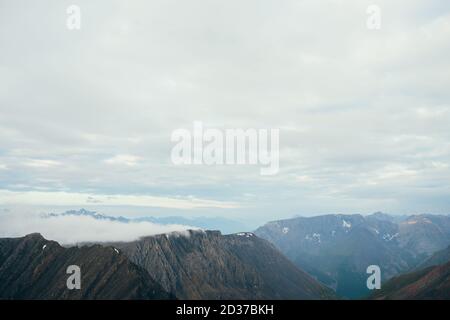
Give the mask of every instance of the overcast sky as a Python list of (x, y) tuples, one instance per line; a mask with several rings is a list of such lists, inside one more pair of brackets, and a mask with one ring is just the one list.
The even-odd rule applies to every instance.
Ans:
[[(108, 214), (135, 215), (217, 215), (260, 222), (298, 215), (311, 215), (323, 213), (368, 213), (380, 210), (393, 213), (450, 213), (450, 2), (431, 0), (254, 0), (48, 1), (0, 0), (0, 207), (59, 208), (95, 208)], [(273, 176), (261, 176), (258, 166), (174, 166), (170, 159), (172, 131), (179, 128), (191, 129), (194, 120), (217, 128), (280, 128), (280, 172)], [(69, 31), (66, 26), (66, 9), (71, 3), (81, 7), (81, 30)], [(366, 7), (377, 4), (382, 10), (381, 30), (368, 30)]]

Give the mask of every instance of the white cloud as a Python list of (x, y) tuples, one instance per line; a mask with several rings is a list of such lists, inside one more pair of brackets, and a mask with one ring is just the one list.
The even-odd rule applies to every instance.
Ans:
[(21, 237), (31, 233), (40, 233), (47, 239), (56, 241), (62, 244), (68, 245), (83, 242), (133, 241), (141, 237), (174, 232), (185, 234), (185, 230), (197, 230), (197, 227), (178, 225), (161, 225), (148, 222), (141, 222), (123, 223), (105, 220), (97, 220), (91, 217), (83, 216), (65, 216), (44, 218), (36, 214), (28, 213), (8, 212), (6, 213), (0, 213), (0, 237)]
[(112, 206), (127, 206), (150, 207), (180, 209), (219, 208), (236, 208), (240, 206), (232, 202), (210, 200), (208, 199), (201, 199), (190, 196), (185, 198), (179, 197), (164, 197), (141, 195), (109, 195), (81, 193), (59, 192), (33, 191), (18, 191), (0, 190), (0, 205), (8, 206), (15, 205), (42, 206), (81, 206), (94, 203), (99, 205)]
[[(450, 168), (442, 166), (437, 174), (429, 163), (450, 163), (450, 115), (448, 103), (450, 99), (450, 2), (439, 0), (376, 0), (382, 11), (381, 31), (370, 31), (366, 27), (368, 0), (285, 0), (214, 1), (196, 0), (185, 2), (166, 0), (138, 1), (125, 4), (121, 1), (77, 1), (83, 13), (82, 31), (73, 33), (64, 28), (65, 3), (46, 0), (35, 2), (16, 0), (3, 2), (0, 17), (0, 162), (10, 170), (0, 170), (0, 188), (7, 190), (51, 190), (54, 195), (39, 194), (45, 201), (30, 196), (3, 198), (7, 203), (17, 199), (35, 203), (58, 201), (58, 191), (73, 190), (75, 194), (89, 189), (89, 195), (76, 196), (76, 201), (63, 194), (64, 202), (85, 203), (85, 197), (92, 196), (91, 203), (101, 203), (107, 194), (156, 194), (170, 199), (170, 194), (193, 195), (198, 199), (222, 199), (209, 205), (233, 209), (224, 204), (246, 201), (245, 216), (273, 218), (283, 214), (346, 211), (410, 210), (415, 208), (441, 212), (450, 211), (448, 192)], [(269, 179), (261, 177), (253, 167), (175, 167), (170, 164), (171, 132), (180, 127), (191, 127), (194, 120), (200, 120), (209, 126), (240, 128), (280, 128), (280, 174)], [(200, 208), (184, 201), (125, 197), (119, 202)], [(241, 199), (245, 193), (256, 194), (254, 198)], [(45, 159), (24, 166), (31, 159)], [(367, 188), (368, 181), (377, 187)]]
[(25, 162), (24, 163), (25, 166), (37, 168), (50, 168), (61, 165), (61, 164), (59, 161), (43, 159), (33, 159)]
[(137, 165), (141, 158), (137, 156), (124, 154), (120, 154), (122, 155), (117, 155), (113, 157), (106, 160), (105, 161), (107, 164), (118, 165), (133, 166)]

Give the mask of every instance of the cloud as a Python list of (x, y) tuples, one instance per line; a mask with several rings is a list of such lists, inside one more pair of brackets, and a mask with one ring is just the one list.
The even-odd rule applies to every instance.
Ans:
[(128, 155), (125, 154), (121, 155), (117, 155), (113, 157), (106, 160), (105, 159), (105, 163), (114, 165), (118, 165), (133, 166), (137, 165), (139, 161), (142, 158), (132, 155)]
[[(273, 219), (287, 215), (343, 211), (352, 212), (425, 210), (444, 213), (450, 211), (449, 188), (450, 168), (433, 164), (450, 162), (450, 90), (450, 2), (438, 0), (377, 0), (382, 12), (381, 30), (366, 29), (368, 0), (278, 1), (274, 0), (224, 1), (193, 0), (188, 2), (169, 0), (135, 1), (131, 4), (116, 0), (78, 1), (82, 16), (82, 30), (68, 31), (65, 23), (67, 2), (43, 0), (35, 3), (19, 0), (4, 2), (0, 15), (0, 163), (9, 170), (0, 170), (0, 189), (12, 191), (1, 199), (6, 203), (21, 201), (28, 203), (58, 202), (83, 204), (91, 196), (90, 203), (161, 205), (168, 208), (225, 209), (239, 216)], [(191, 128), (193, 120), (202, 120), (206, 126), (224, 128), (280, 128), (280, 173), (270, 178), (261, 178), (258, 168), (250, 166), (175, 166), (170, 163), (171, 132), (179, 128)], [(106, 198), (113, 194), (130, 195), (114, 202)], [(44, 187), (49, 193), (22, 193), (42, 191)], [(186, 200), (192, 194), (198, 201)], [(64, 200), (57, 200), (60, 191)]]
[(24, 163), (25, 166), (37, 168), (50, 168), (61, 165), (62, 164), (58, 161), (41, 159), (31, 159), (33, 160), (29, 160)]
[(83, 216), (72, 216), (44, 217), (28, 212), (15, 212), (0, 213), (0, 237), (21, 237), (31, 233), (40, 233), (47, 239), (56, 241), (64, 245), (69, 245), (84, 242), (101, 242), (124, 241), (133, 241), (141, 237), (175, 232), (185, 234), (185, 230), (198, 230), (197, 227), (178, 225), (161, 225), (148, 222), (139, 222), (123, 223), (105, 220), (98, 220), (91, 217)]
[(205, 199), (201, 199), (193, 197), (181, 198), (171, 197), (162, 197), (142, 195), (110, 195), (78, 193), (62, 192), (36, 191), (12, 191), (0, 189), (0, 205), (7, 206), (17, 205), (40, 206), (82, 206), (86, 204), (93, 203), (100, 205), (115, 206), (127, 206), (150, 207), (162, 208), (185, 209), (212, 208), (236, 208), (240, 205), (230, 202), (224, 202)]

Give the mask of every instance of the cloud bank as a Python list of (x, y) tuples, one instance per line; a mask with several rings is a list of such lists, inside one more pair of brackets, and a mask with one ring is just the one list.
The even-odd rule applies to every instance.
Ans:
[(0, 214), (0, 237), (21, 237), (31, 233), (41, 233), (46, 239), (56, 241), (63, 245), (72, 245), (85, 242), (98, 242), (131, 241), (136, 240), (141, 237), (159, 234), (166, 234), (175, 232), (185, 234), (187, 230), (199, 230), (199, 228), (191, 226), (175, 225), (163, 225), (147, 222), (138, 222), (122, 223), (114, 221), (102, 220), (98, 220), (88, 216), (66, 216), (44, 217), (38, 214), (11, 212), (4, 212)]
[(239, 206), (233, 202), (218, 201), (203, 199), (198, 199), (194, 197), (181, 197), (175, 198), (140, 195), (126, 195), (120, 194), (110, 195), (87, 193), (39, 191), (12, 191), (0, 189), (0, 205), (55, 206), (82, 206), (86, 204), (92, 204), (110, 206), (127, 206), (150, 207), (181, 209), (216, 208), (235, 208)]

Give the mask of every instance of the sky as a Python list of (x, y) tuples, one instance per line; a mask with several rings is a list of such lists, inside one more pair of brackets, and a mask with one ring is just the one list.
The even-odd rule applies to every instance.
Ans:
[[(131, 216), (153, 215), (220, 216), (256, 224), (297, 215), (308, 216), (327, 213), (368, 213), (379, 211), (402, 214), (421, 213), (450, 213), (450, 2), (431, 0), (284, 0), (103, 1), (48, 1), (0, 0), (0, 208), (6, 212), (53, 212), (82, 208), (93, 209), (105, 214)], [(171, 133), (180, 128), (191, 129), (195, 120), (214, 128), (280, 129), (280, 170), (276, 175), (263, 176), (255, 165), (174, 165), (171, 161)], [(81, 30), (69, 30), (66, 25), (68, 5), (77, 4), (81, 10)], [(367, 29), (368, 5), (377, 5), (381, 10), (381, 29)]]

